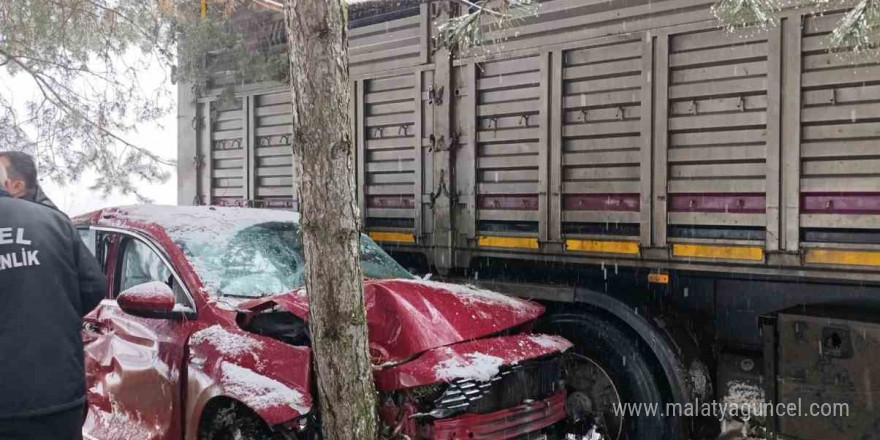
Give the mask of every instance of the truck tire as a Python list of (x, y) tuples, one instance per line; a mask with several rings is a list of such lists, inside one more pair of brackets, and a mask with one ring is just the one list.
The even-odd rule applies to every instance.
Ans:
[[(595, 405), (594, 411), (605, 421), (603, 439), (644, 440), (677, 439), (677, 420), (663, 417), (660, 413), (665, 410), (664, 387), (652, 368), (651, 357), (639, 348), (640, 341), (614, 324), (600, 317), (584, 314), (555, 314), (547, 317), (540, 325), (540, 331), (565, 337), (575, 345), (567, 356), (577, 360), (587, 358), (595, 365), (582, 365), (592, 370), (599, 367), (612, 384), (620, 403), (657, 405), (657, 413), (651, 416), (645, 415), (643, 405), (641, 416), (625, 415), (622, 420), (609, 421), (607, 399), (603, 403), (590, 396), (590, 389), (572, 388), (582, 380), (566, 379), (570, 400), (577, 394), (590, 405)], [(570, 367), (565, 373), (570, 376), (578, 373)], [(573, 417), (571, 406), (567, 405), (569, 415)]]

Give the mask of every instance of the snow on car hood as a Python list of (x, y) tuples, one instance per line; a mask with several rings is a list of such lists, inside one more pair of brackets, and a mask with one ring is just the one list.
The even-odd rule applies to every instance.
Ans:
[[(536, 319), (544, 312), (544, 307), (535, 303), (505, 296), (499, 293), (468, 286), (418, 280), (397, 280), (372, 280), (365, 282), (365, 296), (371, 348), (376, 362), (381, 363), (402, 361), (428, 350), (488, 336)], [(277, 306), (303, 319), (308, 320), (308, 299), (305, 289), (242, 303), (240, 309), (260, 311)]]
[(479, 339), (445, 347), (436, 348), (428, 351), (412, 361), (374, 372), (374, 376), (378, 390), (387, 391), (409, 388), (460, 379), (472, 380), (484, 382), (498, 375), (502, 366), (513, 365), (527, 360), (563, 352), (571, 348), (573, 343), (559, 336), (536, 334), (515, 334), (513, 335)]

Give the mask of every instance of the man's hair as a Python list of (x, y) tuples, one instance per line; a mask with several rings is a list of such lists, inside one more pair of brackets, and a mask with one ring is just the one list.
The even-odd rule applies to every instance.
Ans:
[(9, 163), (9, 167), (5, 170), (8, 176), (7, 179), (14, 180), (22, 180), (29, 191), (37, 187), (37, 172), (36, 165), (32, 157), (28, 154), (16, 151), (1, 151), (0, 158), (6, 158)]

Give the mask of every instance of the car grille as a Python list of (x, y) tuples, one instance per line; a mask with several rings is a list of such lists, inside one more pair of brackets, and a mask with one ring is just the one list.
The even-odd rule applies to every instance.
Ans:
[(544, 399), (562, 387), (561, 378), (561, 359), (559, 355), (531, 360), (515, 365), (502, 367), (498, 375), (488, 381), (460, 380), (452, 381), (441, 396), (434, 401), (434, 408), (450, 415), (461, 412), (483, 414), (517, 406), (527, 401)]

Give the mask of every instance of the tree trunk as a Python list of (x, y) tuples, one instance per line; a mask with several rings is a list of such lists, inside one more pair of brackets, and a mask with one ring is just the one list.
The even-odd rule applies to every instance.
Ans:
[(356, 203), (354, 156), (349, 110), (350, 99), (345, 0), (286, 0), (285, 14), (289, 48), (293, 122), (294, 163), (306, 263), (306, 286), (309, 296), (311, 334), (321, 420), (326, 440), (375, 439), (377, 431), (376, 396), (368, 347), (366, 314), (363, 293), (363, 279), (359, 255), (358, 207)]

